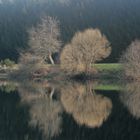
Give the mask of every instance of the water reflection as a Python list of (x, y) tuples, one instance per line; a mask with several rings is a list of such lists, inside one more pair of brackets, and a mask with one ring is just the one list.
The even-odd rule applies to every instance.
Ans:
[[(139, 104), (140, 98), (140, 88), (139, 83), (129, 83), (124, 86), (124, 90), (120, 92), (116, 86), (111, 87), (109, 82), (105, 83), (106, 82), (88, 81), (83, 83), (79, 83), (74, 81), (61, 81), (49, 82), (46, 80), (41, 81), (37, 81), (11, 82), (4, 82), (4, 88), (0, 89), (0, 139), (5, 140), (47, 140), (49, 139), (54, 140), (58, 140), (62, 139), (67, 140), (71, 139), (82, 140), (89, 140), (96, 139), (100, 140), (105, 139), (109, 140), (116, 139), (124, 140), (126, 139), (131, 140), (139, 138), (140, 136), (139, 132), (140, 128), (140, 102)], [(7, 88), (12, 83), (10, 90), (4, 90), (8, 84)], [(2, 87), (2, 81), (1, 84)]]
[(55, 91), (53, 87), (50, 87), (46, 80), (42, 82), (37, 83), (35, 82), (25, 83), (21, 83), (18, 88), (19, 94), (20, 95), (22, 104), (28, 104), (29, 108), (29, 117), (30, 115), (29, 123), (28, 123), (30, 127), (37, 128), (41, 131), (44, 138), (45, 139), (51, 138), (55, 136), (58, 136), (61, 132), (62, 117), (61, 115), (63, 111), (62, 105), (61, 104), (59, 100), (55, 99), (53, 99), (53, 95)]
[(28, 115), (28, 108), (25, 104), (25, 106), (20, 106), (20, 99), (18, 95), (17, 91), (11, 91), (10, 93), (6, 91), (6, 92), (0, 90), (0, 140), (23, 140), (26, 136), (30, 134), (31, 131), (30, 130), (27, 125), (29, 116)]
[(94, 88), (94, 84), (92, 83), (81, 84), (77, 83), (73, 82), (75, 83), (70, 83), (69, 85), (65, 86), (61, 89), (61, 101), (64, 107), (65, 111), (71, 114), (77, 123), (81, 125), (85, 125), (92, 128), (96, 127), (100, 127), (106, 119), (107, 119), (111, 112), (112, 107), (112, 103), (110, 99), (101, 95), (95, 93)]
[(50, 138), (54, 136), (58, 136), (59, 135), (61, 131), (61, 127), (62, 119), (61, 117), (62, 109), (61, 105), (59, 101), (54, 101), (49, 98), (45, 96), (36, 100), (32, 101), (32, 103), (29, 110), (30, 118), (29, 125), (35, 128), (39, 127), (38, 128), (41, 130), (42, 130), (43, 134), (45, 137), (46, 138)]
[(123, 103), (128, 109), (131, 114), (137, 119), (140, 119), (140, 83), (138, 82), (134, 82), (132, 83), (128, 83), (124, 86), (122, 94), (120, 94), (120, 98)]

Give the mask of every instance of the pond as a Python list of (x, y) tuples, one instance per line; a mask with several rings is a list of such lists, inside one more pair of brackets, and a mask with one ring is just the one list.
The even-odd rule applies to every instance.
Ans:
[(1, 82), (0, 91), (0, 140), (67, 140), (134, 140), (138, 140), (140, 136), (140, 88), (139, 83), (130, 83), (122, 84), (105, 81), (90, 81), (84, 82), (68, 81), (54, 82), (56, 83), (46, 81), (40, 82), (35, 82), (27, 81), (19, 83), (11, 82)]

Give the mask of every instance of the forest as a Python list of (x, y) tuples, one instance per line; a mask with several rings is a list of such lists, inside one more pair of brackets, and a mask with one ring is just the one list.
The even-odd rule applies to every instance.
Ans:
[(140, 11), (139, 9), (140, 1), (138, 0), (94, 0), (38, 0), (0, 0), (0, 59), (10, 58), (16, 62), (19, 55), (20, 49), (28, 48), (28, 30), (39, 23), (40, 23), (42, 16), (46, 15), (57, 18), (60, 22), (60, 30), (61, 34), (62, 46), (63, 48), (63, 44), (69, 43), (72, 38), (77, 31), (82, 31), (88, 28), (98, 28), (108, 39), (111, 44), (112, 48), (112, 52), (110, 56), (103, 61), (106, 62), (118, 62), (121, 55), (131, 43), (133, 41), (140, 38), (140, 27), (139, 29), (140, 21)]

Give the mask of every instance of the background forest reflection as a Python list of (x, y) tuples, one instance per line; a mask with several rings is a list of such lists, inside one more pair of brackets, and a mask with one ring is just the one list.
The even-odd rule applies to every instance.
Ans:
[(140, 136), (139, 131), (140, 127), (140, 123), (139, 119), (140, 115), (139, 110), (140, 105), (138, 101), (140, 97), (139, 86), (137, 83), (131, 83), (125, 84), (121, 90), (105, 90), (97, 88), (100, 85), (105, 86), (109, 84), (108, 82), (95, 81), (80, 82), (80, 83), (73, 81), (51, 83), (47, 81), (37, 82), (26, 81), (25, 83), (16, 83), (12, 86), (16, 86), (10, 90), (4, 90), (9, 87), (8, 82), (1, 82), (0, 99), (0, 139), (5, 140), (45, 140), (49, 139), (56, 140), (63, 139), (67, 140), (74, 139), (81, 140), (97, 138), (99, 140), (107, 138), (109, 140), (114, 139), (118, 139), (122, 140), (126, 139), (130, 140), (135, 138), (136, 140)]

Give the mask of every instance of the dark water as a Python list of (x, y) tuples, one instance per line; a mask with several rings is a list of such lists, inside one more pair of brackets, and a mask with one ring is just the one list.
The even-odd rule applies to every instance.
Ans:
[(122, 90), (106, 90), (100, 89), (96, 90), (96, 86), (98, 86), (97, 82), (79, 83), (74, 82), (64, 83), (59, 85), (55, 84), (41, 83), (35, 83), (20, 83), (10, 90), (5, 90), (8, 88), (0, 88), (0, 140), (49, 140), (47, 139), (56, 140), (122, 140), (139, 140), (140, 138), (140, 87), (138, 83), (132, 83), (126, 84)]

